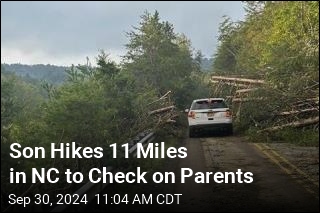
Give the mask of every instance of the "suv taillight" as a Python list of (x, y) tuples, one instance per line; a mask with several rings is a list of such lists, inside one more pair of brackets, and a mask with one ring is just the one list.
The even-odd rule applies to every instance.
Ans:
[(232, 115), (231, 111), (229, 110), (228, 109), (225, 113), (226, 118), (227, 117), (231, 117)]
[(194, 119), (195, 119), (195, 112), (194, 111), (190, 111), (188, 114), (188, 117), (190, 117)]

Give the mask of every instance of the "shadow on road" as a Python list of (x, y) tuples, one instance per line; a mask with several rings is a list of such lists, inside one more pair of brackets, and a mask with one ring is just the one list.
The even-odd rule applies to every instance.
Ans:
[(225, 132), (221, 131), (217, 132), (213, 132), (208, 131), (204, 132), (198, 133), (193, 137), (196, 138), (200, 138), (215, 137), (222, 137), (233, 136), (236, 134), (232, 134)]

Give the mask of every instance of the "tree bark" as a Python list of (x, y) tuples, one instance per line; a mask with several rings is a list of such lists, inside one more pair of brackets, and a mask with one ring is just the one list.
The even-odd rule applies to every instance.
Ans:
[[(223, 82), (223, 84), (224, 84), (236, 87), (247, 88), (251, 86), (247, 84), (243, 84), (234, 82)], [(213, 83), (220, 83), (223, 81), (213, 80), (209, 80)]]
[(262, 97), (259, 97), (255, 98), (236, 98), (232, 99), (232, 102), (242, 102), (255, 101), (259, 101), (266, 100), (266, 98)]
[(286, 127), (301, 127), (310, 125), (314, 124), (319, 123), (319, 116), (311, 118), (301, 120), (286, 124), (278, 126), (268, 128), (261, 130), (258, 131), (258, 133), (265, 132), (271, 132), (275, 131), (280, 130)]
[(309, 108), (311, 109), (296, 110), (289, 111), (285, 112), (281, 112), (276, 115), (288, 115), (297, 114), (305, 112), (318, 111), (320, 110), (317, 108)]
[(166, 107), (151, 111), (148, 113), (149, 115), (158, 114), (159, 113), (168, 111), (173, 109), (174, 107), (174, 105)]
[(235, 94), (236, 92), (236, 94), (245, 93), (252, 91), (254, 91), (258, 89), (259, 88), (250, 88), (248, 89), (244, 89), (236, 90)]
[(211, 76), (211, 79), (214, 80), (222, 80), (236, 82), (246, 83), (259, 84), (264, 84), (265, 82), (264, 80), (254, 79), (239, 78), (235, 78), (220, 76)]

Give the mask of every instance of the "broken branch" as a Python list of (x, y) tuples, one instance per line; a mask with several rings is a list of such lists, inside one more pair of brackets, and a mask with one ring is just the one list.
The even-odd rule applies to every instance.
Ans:
[(211, 76), (211, 79), (214, 80), (222, 80), (235, 82), (248, 83), (259, 84), (263, 84), (266, 82), (263, 80), (254, 79), (238, 78), (234, 78), (219, 76)]
[(174, 105), (166, 107), (151, 111), (148, 113), (149, 115), (158, 114), (159, 113), (168, 111), (173, 109), (174, 107)]
[(286, 127), (301, 127), (309, 125), (318, 123), (319, 121), (319, 116), (311, 118), (308, 119), (305, 119), (297, 121), (282, 125), (268, 128), (261, 130), (258, 131), (258, 133), (265, 132), (270, 132), (280, 130)]

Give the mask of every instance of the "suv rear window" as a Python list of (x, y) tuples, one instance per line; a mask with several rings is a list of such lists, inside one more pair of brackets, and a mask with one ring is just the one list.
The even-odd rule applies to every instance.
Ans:
[(206, 100), (201, 100), (203, 101), (198, 101), (193, 103), (191, 109), (191, 110), (208, 109), (227, 108), (227, 106), (223, 100), (210, 100), (212, 101)]

